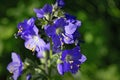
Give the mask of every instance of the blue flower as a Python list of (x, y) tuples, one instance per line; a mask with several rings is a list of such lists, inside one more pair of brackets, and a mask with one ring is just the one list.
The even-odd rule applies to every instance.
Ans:
[(65, 5), (64, 0), (56, 0), (57, 6), (62, 7)]
[(45, 31), (48, 36), (51, 37), (54, 45), (52, 46), (56, 46), (54, 47), (59, 48), (62, 44), (62, 36), (61, 38), (62, 34), (63, 32), (64, 34), (64, 27), (66, 24), (64, 18), (62, 18), (55, 20), (55, 21), (53, 25), (49, 25), (45, 26)]
[(22, 40), (23, 38), (24, 40), (29, 38), (30, 36), (28, 35), (38, 35), (38, 30), (36, 26), (35, 25), (35, 19), (33, 18), (28, 19), (30, 20), (24, 20), (24, 22), (20, 22), (17, 27), (19, 30), (17, 35), (20, 36), (21, 36)]
[(82, 54), (81, 55), (80, 50), (79, 46), (76, 47), (70, 50), (64, 50), (61, 55), (61, 59), (62, 63), (59, 63), (57, 66), (58, 72), (62, 75), (66, 72), (70, 72), (74, 74), (77, 72), (78, 72), (79, 69), (81, 64), (86, 61), (86, 57)]
[(41, 9), (34, 9), (34, 11), (36, 14), (38, 18), (42, 18), (46, 16), (48, 14), (52, 13), (52, 6), (48, 4), (47, 4)]
[(12, 52), (12, 62), (8, 64), (7, 69), (10, 73), (13, 73), (13, 76), (12, 76), (14, 80), (18, 80), (16, 79), (21, 75), (23, 66), (22, 61), (20, 58), (21, 57), (14, 52)]
[(39, 37), (39, 35), (36, 35), (32, 36), (28, 39), (25, 40), (25, 47), (33, 52), (36, 51), (37, 53), (37, 57), (40, 58), (45, 57), (43, 55), (46, 50), (48, 49), (46, 44), (44, 40)]

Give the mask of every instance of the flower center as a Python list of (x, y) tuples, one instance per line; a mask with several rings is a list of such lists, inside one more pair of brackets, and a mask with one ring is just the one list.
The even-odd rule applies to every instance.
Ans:
[(61, 28), (57, 28), (56, 30), (56, 34), (58, 34), (58, 35), (62, 33), (63, 31), (63, 29)]
[(72, 56), (68, 55), (67, 55), (65, 59), (66, 59), (67, 62), (72, 61)]
[(21, 33), (23, 30), (24, 29), (20, 26), (18, 33)]

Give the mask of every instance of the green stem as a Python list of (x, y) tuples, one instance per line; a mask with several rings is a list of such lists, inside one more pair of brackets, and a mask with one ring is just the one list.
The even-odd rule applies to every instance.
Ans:
[(45, 61), (45, 71), (47, 75), (49, 74), (48, 71), (48, 54), (46, 54)]
[(53, 54), (52, 47), (52, 39), (50, 37), (50, 59), (52, 59), (52, 52)]

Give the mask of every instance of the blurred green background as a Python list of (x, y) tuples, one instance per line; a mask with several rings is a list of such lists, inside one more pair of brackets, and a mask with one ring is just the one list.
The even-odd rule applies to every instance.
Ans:
[[(120, 30), (120, 0), (65, 0), (65, 7), (62, 9), (67, 12), (75, 16), (77, 16), (77, 19), (82, 21), (82, 27), (80, 28), (81, 38), (81, 39), (85, 41), (85, 43), (81, 43), (81, 50), (83, 54), (87, 56), (87, 60), (81, 67), (80, 72), (77, 73), (79, 74), (73, 75), (76, 79), (71, 78), (69, 75), (61, 76), (66, 80), (120, 80)], [(53, 0), (1, 0), (0, 3), (0, 80), (6, 80), (6, 78), (9, 74), (9, 73), (6, 69), (7, 64), (11, 61), (11, 52), (15, 51), (16, 52), (20, 53), (23, 57), (21, 58), (24, 58), (25, 54), (24, 44), (22, 40), (18, 39), (15, 39), (14, 35), (18, 32), (16, 27), (18, 23), (33, 16), (35, 16), (35, 14), (33, 11), (34, 8), (38, 8), (42, 7), (45, 3), (51, 3), (49, 4), (56, 2)]]

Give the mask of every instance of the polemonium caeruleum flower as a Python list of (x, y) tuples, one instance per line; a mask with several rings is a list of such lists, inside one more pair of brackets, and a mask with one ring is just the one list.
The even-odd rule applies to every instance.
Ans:
[(79, 70), (81, 64), (86, 61), (86, 57), (82, 54), (81, 55), (80, 50), (79, 46), (76, 47), (70, 50), (64, 50), (61, 55), (61, 59), (62, 63), (59, 63), (57, 66), (58, 72), (62, 75), (66, 72), (70, 72), (74, 74)]
[(25, 40), (25, 47), (30, 50), (34, 52), (35, 50), (37, 53), (37, 57), (39, 58), (43, 57), (43, 55), (44, 51), (48, 48), (46, 48), (46, 44), (44, 40), (40, 38), (39, 34), (37, 33), (39, 32), (37, 27), (35, 25), (35, 19), (33, 18), (28, 19), (30, 20), (25, 20), (25, 21), (18, 24), (18, 30), (19, 28), (18, 35), (22, 36), (20, 37)]
[(32, 35), (38, 35), (38, 29), (35, 25), (35, 18), (31, 18), (28, 20), (24, 20), (24, 21), (19, 23), (17, 27), (19, 30), (17, 35), (20, 35), (21, 38), (25, 40), (25, 39), (29, 39), (31, 36)]
[(42, 18), (51, 13), (52, 13), (52, 6), (48, 4), (46, 4), (43, 8), (39, 9), (34, 9), (34, 11), (36, 14), (38, 18)]
[(25, 47), (33, 52), (36, 51), (37, 52), (37, 56), (38, 58), (42, 58), (44, 53), (44, 51), (46, 51), (47, 50), (46, 45), (46, 44), (43, 39), (42, 39), (37, 35), (33, 35), (35, 36), (31, 36), (31, 38), (27, 39), (25, 42)]
[(48, 36), (51, 37), (54, 45), (53, 46), (57, 48), (59, 48), (62, 44), (62, 35), (64, 32), (64, 27), (66, 24), (65, 20), (63, 19), (65, 18), (59, 18), (61, 19), (57, 19), (54, 23), (53, 25), (49, 25), (45, 26), (45, 31)]
[(14, 80), (18, 80), (16, 79), (21, 75), (23, 66), (22, 61), (20, 58), (20, 56), (14, 52), (12, 52), (12, 62), (8, 64), (7, 69), (10, 73), (13, 73), (13, 76), (12, 76)]

